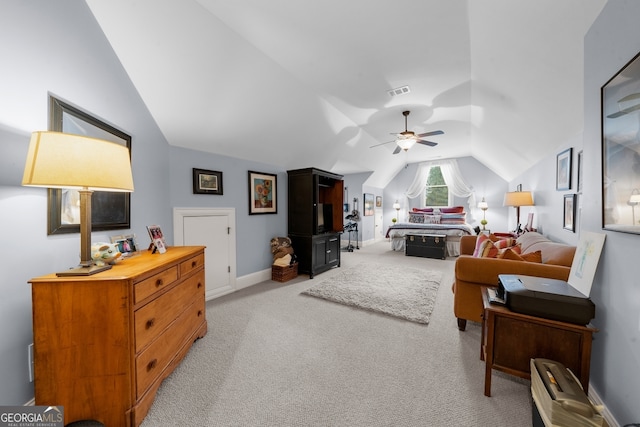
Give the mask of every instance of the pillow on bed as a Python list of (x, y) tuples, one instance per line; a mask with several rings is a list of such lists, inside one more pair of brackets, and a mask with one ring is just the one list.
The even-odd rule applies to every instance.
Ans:
[(424, 217), (424, 223), (427, 224), (440, 224), (441, 222), (441, 215), (437, 215), (433, 214), (434, 215), (429, 214), (425, 214)]
[(424, 217), (425, 217), (424, 213), (420, 212), (409, 212), (409, 223), (424, 223)]
[(457, 206), (453, 207), (446, 207), (440, 208), (440, 211), (443, 213), (464, 213), (464, 207), (462, 206)]
[(433, 208), (413, 208), (412, 211), (415, 212), (432, 213), (433, 213)]
[(464, 212), (460, 213), (442, 213), (440, 222), (443, 224), (465, 224), (466, 222), (466, 214), (467, 213)]

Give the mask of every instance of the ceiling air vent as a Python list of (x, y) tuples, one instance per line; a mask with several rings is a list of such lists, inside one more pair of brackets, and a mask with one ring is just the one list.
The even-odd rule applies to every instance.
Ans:
[(400, 95), (406, 94), (410, 92), (410, 90), (409, 86), (404, 86), (402, 87), (396, 88), (388, 91), (388, 94), (392, 97), (394, 97)]

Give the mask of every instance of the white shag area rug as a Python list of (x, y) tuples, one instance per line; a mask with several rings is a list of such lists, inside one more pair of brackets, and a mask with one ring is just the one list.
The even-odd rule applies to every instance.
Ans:
[(304, 294), (351, 306), (382, 313), (422, 324), (428, 324), (435, 302), (436, 295), (442, 278), (442, 273), (401, 266), (396, 266), (369, 264), (361, 264), (346, 268), (339, 273), (302, 292)]

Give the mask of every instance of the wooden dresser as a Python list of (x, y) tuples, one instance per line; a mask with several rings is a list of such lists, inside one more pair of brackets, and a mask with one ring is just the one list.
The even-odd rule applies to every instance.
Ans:
[(171, 247), (163, 254), (144, 253), (121, 261), (111, 269), (91, 276), (77, 277), (57, 277), (53, 274), (32, 279), (33, 320), (36, 405), (60, 405), (64, 407), (65, 424), (81, 420), (96, 420), (108, 427), (139, 425), (149, 411), (161, 382), (173, 371), (189, 350), (193, 342), (206, 334), (205, 297), (204, 247)]

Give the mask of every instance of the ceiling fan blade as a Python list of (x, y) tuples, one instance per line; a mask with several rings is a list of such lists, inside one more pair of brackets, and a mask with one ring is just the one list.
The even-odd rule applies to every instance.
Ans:
[(396, 146), (395, 151), (394, 149), (393, 154), (397, 154), (402, 150), (400, 146)]
[(395, 140), (391, 140), (393, 141), (389, 141), (377, 144), (370, 146), (370, 148), (372, 148), (383, 145), (393, 142), (395, 142)]
[(417, 143), (433, 147), (434, 146), (438, 145), (438, 143), (430, 141), (425, 140), (421, 140), (420, 139), (416, 140)]
[(444, 132), (440, 130), (436, 130), (438, 131), (433, 131), (420, 134), (417, 134), (416, 137), (420, 138), (428, 136), (439, 135), (444, 134)]

